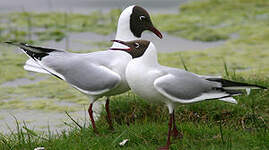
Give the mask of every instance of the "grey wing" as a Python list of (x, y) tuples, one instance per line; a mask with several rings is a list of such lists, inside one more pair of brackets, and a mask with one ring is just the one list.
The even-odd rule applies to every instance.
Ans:
[(170, 71), (171, 72), (167, 74), (158, 78), (154, 81), (154, 85), (155, 89), (161, 93), (164, 96), (168, 98), (173, 101), (183, 103), (191, 103), (196, 102), (207, 99), (212, 99), (221, 98), (229, 95), (229, 94), (216, 90), (217, 88), (221, 87), (221, 85), (215, 82), (211, 82), (203, 79), (191, 73), (185, 71), (179, 70), (178, 71), (174, 70)]
[(106, 92), (112, 89), (118, 85), (120, 83), (121, 79), (120, 75), (119, 75), (104, 65), (101, 65), (91, 61), (89, 57), (81, 55), (76, 55), (74, 56), (70, 54), (67, 54), (67, 56), (59, 56), (55, 55), (52, 57), (48, 57), (43, 60), (42, 59), (42, 64), (54, 72), (58, 75), (63, 77), (65, 81), (66, 81), (73, 86), (84, 93), (94, 95), (98, 95)]

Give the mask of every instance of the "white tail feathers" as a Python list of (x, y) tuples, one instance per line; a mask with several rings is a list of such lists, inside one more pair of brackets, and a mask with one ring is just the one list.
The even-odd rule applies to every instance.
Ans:
[(247, 95), (250, 95), (251, 89), (252, 88), (246, 88)]
[(234, 98), (230, 97), (225, 97), (227, 98), (223, 98), (219, 99), (219, 100), (231, 103), (236, 104), (237, 104), (237, 102)]
[(35, 72), (48, 74), (53, 75), (63, 80), (65, 80), (64, 76), (58, 73), (52, 69), (51, 69), (48, 67), (44, 65), (39, 61), (36, 61), (30, 58), (31, 59), (27, 60), (24, 66), (24, 69), (28, 71), (32, 71)]
[(25, 64), (24, 67), (25, 70), (35, 72), (41, 73), (50, 74), (50, 73), (41, 67), (38, 63), (31, 59), (28, 59)]
[(28, 59), (25, 64), (26, 65), (28, 65), (34, 67), (39, 67), (40, 69), (40, 66), (36, 61), (32, 59)]
[(27, 65), (25, 65), (24, 68), (25, 70), (35, 72), (41, 73), (50, 74), (50, 73), (43, 69), (31, 66)]

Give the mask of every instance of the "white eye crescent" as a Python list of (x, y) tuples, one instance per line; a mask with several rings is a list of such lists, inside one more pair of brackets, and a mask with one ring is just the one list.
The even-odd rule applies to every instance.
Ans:
[(147, 17), (144, 16), (140, 16), (139, 18), (141, 21)]
[(139, 43), (135, 43), (135, 47), (137, 48), (141, 45)]

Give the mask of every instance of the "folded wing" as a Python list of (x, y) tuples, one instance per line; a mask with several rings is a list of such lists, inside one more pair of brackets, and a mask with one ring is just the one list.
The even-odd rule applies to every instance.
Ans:
[(115, 87), (120, 83), (121, 79), (120, 75), (113, 71), (109, 68), (104, 65), (91, 61), (92, 57), (87, 54), (82, 54), (70, 53), (65, 51), (47, 48), (41, 47), (32, 46), (27, 44), (21, 43), (13, 43), (9, 42), (8, 44), (11, 44), (19, 47), (30, 59), (26, 63), (24, 67), (27, 70), (37, 72), (50, 74), (55, 76), (67, 82), (82, 92), (86, 94), (97, 95), (104, 93)]
[(202, 100), (219, 99), (230, 102), (235, 103), (237, 102), (235, 100), (230, 98), (231, 96), (238, 95), (242, 93), (241, 91), (233, 90), (224, 90), (222, 87), (221, 83), (213, 82), (206, 80), (195, 75), (194, 74), (182, 71), (176, 72), (174, 69), (172, 72), (158, 78), (154, 81), (154, 87), (164, 96), (175, 102), (186, 103), (190, 103), (202, 101)]

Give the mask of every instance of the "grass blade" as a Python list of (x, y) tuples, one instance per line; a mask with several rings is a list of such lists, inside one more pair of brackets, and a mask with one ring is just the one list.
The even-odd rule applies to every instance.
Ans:
[(223, 60), (224, 68), (226, 76), (229, 77), (230, 76), (229, 73), (226, 61), (225, 60), (224, 58)]
[(71, 117), (68, 112), (65, 111), (66, 115), (80, 128), (81, 130), (83, 128), (80, 124)]
[(180, 54), (180, 58), (181, 62), (182, 63), (185, 70), (188, 71), (188, 69), (182, 56)]

